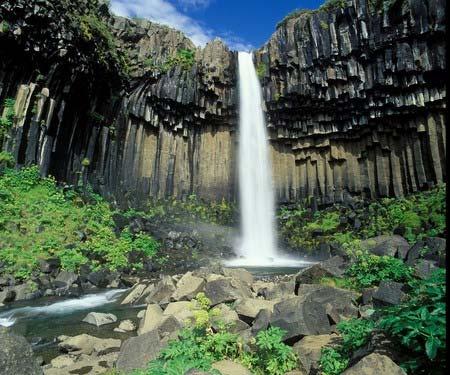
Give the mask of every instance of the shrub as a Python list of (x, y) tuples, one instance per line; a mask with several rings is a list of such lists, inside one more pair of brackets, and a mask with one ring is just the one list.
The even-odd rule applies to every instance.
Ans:
[(63, 191), (52, 177), (41, 178), (38, 167), (34, 166), (17, 170), (7, 169), (0, 177), (0, 249), (0, 261), (5, 262), (5, 272), (13, 273), (18, 278), (27, 278), (36, 269), (40, 259), (56, 257), (60, 259), (62, 268), (69, 270), (77, 270), (82, 264), (89, 264), (93, 269), (106, 268), (112, 270), (128, 268), (141, 268), (143, 263), (129, 264), (127, 255), (133, 250), (140, 252), (143, 258), (155, 256), (159, 245), (154, 239), (142, 232), (132, 236), (126, 229), (116, 236), (112, 216), (114, 212), (102, 198), (92, 193), (87, 194), (87, 199), (73, 190)]
[(0, 148), (1, 148), (5, 135), (6, 135), (13, 125), (14, 121), (15, 111), (14, 112), (15, 100), (12, 98), (8, 98), (4, 100), (3, 105), (3, 113), (0, 113)]
[(399, 282), (408, 282), (412, 279), (413, 269), (405, 264), (402, 260), (388, 256), (380, 256), (364, 253), (363, 255), (357, 256), (352, 264), (346, 271), (346, 275), (354, 280), (355, 285), (361, 288), (377, 285), (383, 280), (389, 280)]
[(348, 367), (351, 355), (354, 351), (367, 343), (374, 327), (374, 322), (370, 320), (356, 319), (349, 319), (351, 320), (341, 322), (336, 326), (342, 338), (342, 343), (334, 347), (324, 347), (321, 352), (321, 357), (319, 363), (323, 375), (339, 375)]
[(437, 269), (428, 280), (416, 280), (411, 283), (411, 291), (406, 301), (402, 304), (385, 309), (378, 326), (388, 333), (402, 345), (412, 358), (402, 365), (408, 370), (415, 374), (444, 373), (446, 365), (446, 271), (442, 269)]
[(259, 63), (256, 68), (256, 72), (258, 77), (260, 80), (264, 78), (267, 69), (265, 64), (261, 63)]

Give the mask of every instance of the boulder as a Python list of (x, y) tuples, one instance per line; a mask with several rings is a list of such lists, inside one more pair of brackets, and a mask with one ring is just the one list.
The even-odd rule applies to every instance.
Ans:
[(15, 375), (13, 374), (39, 375), (44, 374), (37, 360), (34, 356), (31, 346), (24, 337), (11, 332), (6, 328), (0, 327), (0, 375)]
[(90, 324), (95, 325), (98, 327), (104, 325), (114, 323), (117, 321), (117, 317), (113, 314), (107, 313), (89, 312), (86, 316), (82, 321)]
[(416, 242), (411, 248), (409, 252), (407, 257), (406, 262), (409, 266), (414, 266), (418, 259), (423, 259), (437, 262), (437, 265), (441, 267), (445, 267), (446, 251), (446, 239), (437, 237), (431, 237), (424, 240)]
[(136, 325), (130, 320), (122, 320), (124, 321), (120, 322), (119, 326), (114, 329), (115, 332), (122, 332), (120, 333), (135, 331), (136, 329)]
[(339, 342), (339, 336), (335, 334), (329, 334), (331, 335), (326, 335), (306, 336), (296, 343), (293, 347), (294, 352), (297, 354), (299, 361), (300, 368), (304, 369), (307, 374), (316, 372), (319, 373), (319, 361), (321, 356), (321, 352), (322, 348), (336, 346)]
[(125, 297), (122, 301), (121, 304), (132, 304), (136, 302), (141, 296), (143, 292), (147, 287), (147, 285), (146, 284), (138, 283), (140, 284), (135, 284), (130, 291)]
[(421, 279), (426, 279), (430, 277), (434, 270), (438, 268), (438, 264), (436, 261), (424, 259), (418, 259), (417, 258), (416, 263), (414, 266), (414, 272), (415, 276)]
[(397, 257), (401, 259), (405, 259), (407, 255), (410, 248), (409, 243), (402, 237), (398, 235), (381, 235), (362, 241), (361, 245), (369, 250), (372, 254), (380, 256), (388, 256)]
[(76, 336), (71, 337), (67, 336), (62, 336), (58, 337), (59, 342), (58, 346), (62, 351), (71, 353), (92, 355), (92, 353), (96, 353), (98, 355), (102, 355), (106, 354), (120, 350), (121, 340), (117, 339), (103, 339), (99, 338), (86, 334), (81, 334)]
[(119, 356), (116, 363), (116, 368), (121, 371), (131, 372), (132, 370), (139, 369), (143, 369), (147, 367), (149, 361), (156, 359), (161, 351), (167, 344), (166, 340), (161, 340), (158, 332), (154, 330), (140, 335), (139, 336), (130, 338), (124, 342), (120, 350)]
[(139, 335), (148, 332), (155, 330), (157, 326), (161, 320), (163, 315), (163, 311), (158, 304), (149, 304), (139, 325), (138, 333)]
[(210, 300), (212, 306), (222, 303), (233, 302), (240, 298), (248, 298), (252, 297), (252, 293), (249, 286), (238, 280), (230, 278), (224, 278), (211, 281), (207, 282), (205, 286), (205, 294)]
[(217, 370), (223, 375), (252, 375), (252, 373), (247, 368), (240, 364), (229, 360), (224, 360), (217, 362), (213, 363), (212, 368), (216, 369)]
[(235, 311), (225, 304), (220, 304), (215, 307), (218, 312), (218, 316), (213, 316), (211, 320), (212, 322), (212, 327), (217, 330), (218, 330), (223, 323), (226, 326), (228, 331), (235, 333), (249, 328), (248, 324), (239, 319), (238, 315)]
[(329, 334), (331, 327), (326, 312), (325, 307), (320, 303), (308, 300), (304, 297), (292, 297), (292, 298), (284, 300), (274, 305), (273, 313), (270, 319), (270, 325), (279, 327), (287, 332), (284, 336), (284, 340), (294, 341), (303, 336), (308, 335)]
[(353, 291), (346, 290), (323, 285), (314, 285), (304, 284), (299, 286), (299, 288), (297, 292), (299, 296), (303, 296), (308, 301), (312, 301), (320, 304), (325, 307), (325, 310), (330, 320), (337, 324), (342, 320), (358, 317), (358, 310), (355, 302), (361, 295)]
[(379, 307), (386, 306), (390, 306), (399, 304), (404, 299), (406, 295), (403, 291), (404, 287), (404, 284), (396, 282), (390, 281), (381, 281), (379, 287), (374, 293), (372, 297), (373, 298), (374, 306)]
[(293, 277), (292, 280), (286, 281), (282, 281), (275, 283), (265, 283), (266, 285), (261, 284), (257, 284), (253, 286), (256, 290), (257, 295), (263, 297), (267, 300), (279, 300), (283, 298), (287, 298), (295, 296), (295, 280)]
[(309, 267), (302, 270), (296, 275), (295, 281), (297, 286), (301, 284), (312, 284), (318, 282), (321, 278), (326, 277), (341, 277), (344, 273), (347, 264), (342, 256), (335, 256), (333, 257)]
[(60, 272), (56, 278), (53, 283), (56, 288), (67, 288), (71, 286), (72, 284), (78, 280), (78, 275), (73, 272), (72, 272), (64, 270)]
[(342, 375), (377, 375), (381, 374), (398, 375), (407, 375), (404, 371), (388, 357), (384, 355), (381, 355), (376, 353), (372, 353), (362, 359), (353, 366), (342, 373)]
[(254, 278), (252, 274), (250, 272), (245, 269), (241, 268), (223, 268), (222, 270), (223, 274), (227, 277), (230, 277), (241, 281), (246, 284), (250, 285), (254, 282)]
[(263, 309), (259, 311), (259, 312), (256, 316), (253, 322), (251, 329), (252, 334), (255, 335), (260, 331), (262, 330), (266, 330), (269, 326), (270, 321), (272, 314), (272, 310)]
[(149, 293), (145, 299), (145, 303), (151, 303), (166, 304), (170, 302), (170, 298), (175, 291), (176, 287), (171, 276), (164, 276), (155, 286), (153, 290)]
[(245, 319), (243, 320), (249, 319), (253, 320), (257, 316), (260, 311), (264, 309), (268, 310), (272, 313), (275, 301), (268, 301), (263, 299), (255, 298), (244, 298), (236, 301), (234, 306), (236, 313)]
[(165, 315), (171, 315), (177, 318), (181, 322), (192, 322), (194, 318), (194, 311), (199, 309), (197, 303), (186, 301), (180, 301), (174, 302), (168, 304), (163, 313)]
[(202, 291), (204, 284), (205, 286), (205, 279), (198, 277), (192, 275), (192, 272), (187, 272), (189, 273), (184, 274), (178, 282), (176, 286), (175, 292), (171, 295), (170, 300), (175, 301), (190, 301), (196, 296), (198, 292)]

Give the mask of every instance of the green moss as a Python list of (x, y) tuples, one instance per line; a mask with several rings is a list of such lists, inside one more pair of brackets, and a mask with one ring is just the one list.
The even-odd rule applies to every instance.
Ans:
[(12, 127), (14, 123), (15, 113), (14, 107), (15, 105), (15, 100), (12, 98), (6, 98), (3, 103), (3, 110), (0, 117), (0, 150), (3, 143), (4, 139), (6, 135)]
[(256, 68), (256, 73), (260, 80), (264, 78), (266, 74), (267, 70), (267, 68), (265, 64), (261, 63), (259, 63)]

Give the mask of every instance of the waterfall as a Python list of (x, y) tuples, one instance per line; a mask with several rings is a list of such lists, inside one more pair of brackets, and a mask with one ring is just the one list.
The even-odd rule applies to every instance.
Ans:
[(241, 217), (241, 234), (240, 255), (246, 259), (246, 263), (261, 265), (269, 263), (276, 258), (276, 244), (274, 224), (274, 214), (275, 210), (268, 142), (264, 115), (262, 107), (262, 97), (260, 85), (253, 62), (252, 55), (246, 52), (239, 52), (238, 58), (239, 64), (240, 123), (239, 134), (239, 182)]
[(241, 238), (237, 247), (239, 257), (225, 263), (230, 266), (265, 267), (299, 267), (314, 263), (304, 260), (294, 259), (278, 254), (275, 226), (275, 206), (268, 138), (263, 109), (263, 102), (261, 86), (253, 62), (252, 54), (247, 52), (239, 52), (238, 56), (239, 70), (239, 93), (240, 97), (239, 146), (238, 155), (241, 222)]

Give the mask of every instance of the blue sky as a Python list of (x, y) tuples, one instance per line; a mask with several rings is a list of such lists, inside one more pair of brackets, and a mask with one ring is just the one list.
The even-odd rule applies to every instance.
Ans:
[(324, 0), (210, 0), (111, 0), (112, 11), (116, 14), (124, 16), (135, 16), (145, 18), (174, 27), (182, 31), (191, 38), (196, 45), (204, 45), (207, 41), (218, 37), (226, 42), (232, 49), (241, 50), (247, 50), (259, 47), (266, 42), (275, 29), (276, 24), (286, 15), (295, 9), (302, 8), (314, 9), (320, 6)]

